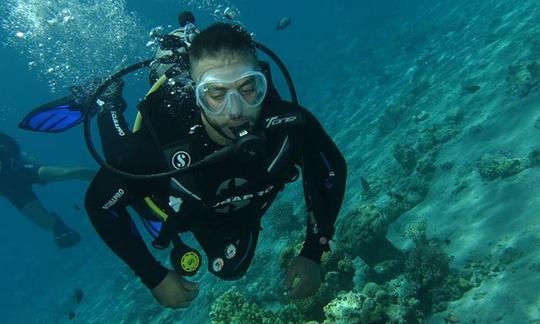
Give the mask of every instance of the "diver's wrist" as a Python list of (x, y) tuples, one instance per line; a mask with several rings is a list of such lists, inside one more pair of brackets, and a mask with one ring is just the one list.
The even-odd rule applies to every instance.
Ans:
[(164, 280), (170, 270), (163, 266), (158, 262), (152, 266), (145, 272), (138, 274), (142, 282), (147, 288), (151, 290)]

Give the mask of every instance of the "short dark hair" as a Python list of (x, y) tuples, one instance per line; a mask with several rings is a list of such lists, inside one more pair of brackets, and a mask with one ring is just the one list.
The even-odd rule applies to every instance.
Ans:
[(188, 51), (190, 62), (192, 62), (208, 56), (215, 56), (225, 52), (239, 52), (251, 55), (256, 56), (256, 52), (251, 35), (243, 27), (236, 24), (219, 23), (215, 23), (199, 33), (194, 39)]
[(188, 11), (184, 11), (180, 13), (178, 17), (178, 20), (180, 27), (184, 27), (186, 24), (190, 23), (194, 24), (195, 22), (195, 18), (192, 12)]

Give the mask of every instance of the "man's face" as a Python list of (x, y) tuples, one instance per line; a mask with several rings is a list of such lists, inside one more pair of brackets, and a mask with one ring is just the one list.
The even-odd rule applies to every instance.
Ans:
[[(191, 64), (191, 74), (196, 83), (198, 102), (206, 118), (212, 126), (218, 128), (230, 138), (236, 137), (230, 129), (246, 125), (251, 129), (256, 123), (260, 116), (262, 102), (261, 97), (261, 80), (257, 74), (258, 68), (256, 60), (253, 56), (233, 53), (222, 53), (224, 54), (210, 57), (205, 57)], [(264, 80), (264, 89), (266, 92), (266, 80)]]

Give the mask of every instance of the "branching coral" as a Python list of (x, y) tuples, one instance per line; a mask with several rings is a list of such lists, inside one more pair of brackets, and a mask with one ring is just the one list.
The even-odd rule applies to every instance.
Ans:
[(331, 253), (329, 252), (323, 254), (321, 265), (323, 280), (321, 287), (317, 293), (313, 296), (305, 299), (293, 301), (305, 318), (315, 320), (324, 320), (323, 307), (329, 303), (340, 291), (347, 290), (351, 290), (353, 286), (353, 281), (354, 271), (350, 257), (339, 249)]
[(407, 275), (415, 282), (419, 284), (421, 288), (429, 288), (440, 283), (450, 272), (450, 259), (447, 254), (442, 251), (435, 242), (423, 240), (425, 241), (419, 241), (415, 249), (409, 252), (405, 264)]
[(273, 312), (269, 310), (265, 310), (254, 303), (250, 303), (242, 294), (234, 290), (229, 290), (217, 299), (211, 307), (210, 316), (212, 324), (293, 324), (302, 322), (301, 315), (294, 309), (289, 306), (279, 312)]
[(389, 306), (388, 307), (387, 313), (392, 322), (397, 323), (414, 323), (419, 321), (424, 316), (420, 310), (420, 303), (417, 297), (419, 286), (416, 282), (409, 280), (405, 275), (401, 275), (396, 278), (388, 282), (386, 286), (388, 293), (392, 298)]
[(384, 305), (378, 302), (373, 298), (360, 293), (349, 292), (347, 293), (343, 293), (338, 296), (327, 305), (324, 308), (326, 319), (323, 323), (328, 324), (338, 324), (361, 323), (381, 323), (386, 319), (386, 315), (384, 311)]
[(426, 221), (423, 219), (419, 219), (408, 223), (405, 227), (404, 231), (405, 237), (406, 237), (410, 239), (418, 245), (419, 244), (426, 241), (427, 239), (426, 235), (427, 225)]
[(326, 319), (325, 324), (344, 323), (417, 323), (422, 319), (423, 315), (420, 309), (420, 303), (416, 298), (418, 286), (406, 279), (405, 276), (401, 276), (389, 282), (386, 286), (380, 286), (372, 282), (366, 284), (361, 293), (355, 292), (341, 293), (324, 308)]

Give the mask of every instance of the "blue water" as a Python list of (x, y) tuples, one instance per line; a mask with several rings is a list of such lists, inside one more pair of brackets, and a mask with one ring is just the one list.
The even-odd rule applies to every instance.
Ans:
[[(481, 0), (455, 1), (413, 0), (407, 1), (389, 0), (371, 1), (365, 0), (229, 1), (131, 0), (123, 1), (105, 0), (101, 8), (89, 0), (69, 0), (61, 3), (24, 0), (10, 0), (0, 5), (6, 17), (0, 32), (0, 70), (3, 99), (0, 105), (0, 130), (18, 139), (23, 150), (37, 157), (42, 164), (97, 167), (87, 152), (80, 127), (58, 135), (30, 133), (17, 128), (18, 121), (31, 109), (50, 99), (62, 95), (71, 83), (92, 78), (152, 55), (152, 48), (145, 46), (151, 28), (162, 25), (166, 30), (175, 28), (177, 13), (183, 9), (191, 9), (197, 18), (197, 25), (203, 27), (215, 20), (214, 10), (232, 6), (240, 11), (238, 18), (255, 35), (257, 40), (274, 50), (285, 63), (293, 78), (301, 104), (313, 111), (332, 136), (339, 136), (351, 173), (367, 163), (346, 138), (354, 138), (373, 127), (370, 123), (382, 109), (396, 87), (393, 82), (402, 76), (391, 73), (392, 67), (404, 63), (395, 61), (396, 57), (412, 62), (421, 54), (436, 47), (437, 39), (424, 40), (420, 31), (406, 49), (393, 43), (407, 29), (430, 29), (425, 25), (434, 24), (442, 17), (450, 21), (483, 19), (473, 8), (475, 3), (490, 13)], [(156, 306), (138, 283), (138, 301), (126, 300), (134, 295), (120, 289), (136, 279), (104, 245), (94, 231), (83, 210), (77, 211), (74, 205), (82, 207), (86, 183), (73, 181), (34, 187), (36, 192), (49, 210), (55, 211), (83, 236), (82, 244), (73, 249), (60, 251), (53, 244), (51, 235), (35, 227), (4, 199), (0, 199), (0, 213), (3, 223), (0, 229), (2, 265), (0, 269), (0, 323), (49, 323), (70, 322), (66, 315), (71, 311), (83, 313), (71, 322), (107, 322), (107, 318), (118, 320), (137, 319), (144, 323), (151, 319)], [(79, 38), (95, 40), (76, 42), (77, 36), (66, 33), (66, 39), (54, 39), (60, 35), (58, 29), (71, 25), (75, 30), (84, 31), (80, 16), (89, 11), (73, 9), (74, 19), (55, 28), (46, 20), (65, 9), (71, 4), (79, 9), (87, 5), (96, 8), (93, 14), (107, 22), (107, 8), (113, 9), (111, 21), (124, 22), (115, 28), (126, 33), (116, 44), (109, 35), (89, 30)], [(97, 315), (77, 309), (72, 297), (75, 288), (85, 290), (84, 302), (100, 300), (118, 304), (117, 311), (135, 314), (131, 317), (120, 316), (107, 307), (107, 313)], [(139, 76), (127, 87), (126, 96), (132, 107), (148, 89)], [(39, 38), (34, 37), (18, 38), (16, 33), (39, 29), (40, 24), (47, 27)], [(279, 32), (273, 28), (282, 16), (292, 16), (292, 25)], [(500, 16), (511, 6), (512, 1), (492, 1)], [(63, 62), (70, 62), (69, 70), (45, 72)], [(210, 300), (204, 299), (191, 307), (206, 311)], [(194, 323), (173, 313), (168, 318), (180, 323)], [(115, 287), (111, 299), (101, 287)], [(360, 190), (360, 183), (349, 183), (349, 191)], [(283, 80), (277, 80), (279, 91), (286, 93)], [(22, 13), (16, 11), (17, 5), (26, 5)], [(459, 4), (463, 10), (456, 12), (451, 10)], [(379, 82), (385, 68), (385, 79)], [(32, 8), (38, 17), (30, 15)], [(70, 51), (66, 53), (66, 44), (70, 45)], [(100, 42), (100, 37), (106, 38), (107, 42)], [(296, 191), (290, 194), (300, 198)], [(348, 129), (342, 126), (347, 120)], [(193, 311), (185, 316), (195, 316)]]

